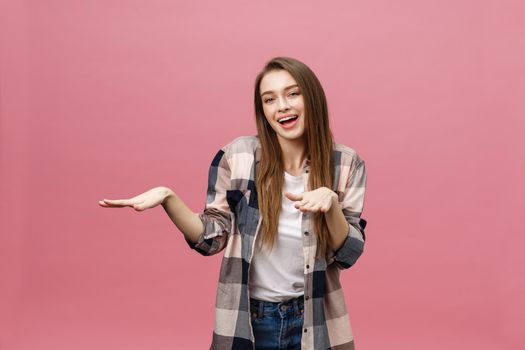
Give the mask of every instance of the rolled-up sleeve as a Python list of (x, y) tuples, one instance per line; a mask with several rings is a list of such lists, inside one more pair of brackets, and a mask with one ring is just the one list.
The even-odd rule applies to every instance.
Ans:
[(226, 245), (227, 240), (232, 228), (233, 216), (227, 201), (227, 192), (231, 185), (231, 172), (226, 153), (223, 147), (217, 153), (211, 163), (208, 175), (208, 183), (206, 203), (204, 211), (198, 215), (204, 226), (204, 231), (199, 238), (197, 243), (187, 240), (188, 245), (199, 253), (206, 256), (215, 254), (220, 252)]
[(363, 253), (365, 240), (365, 227), (367, 222), (361, 216), (364, 206), (366, 183), (366, 172), (365, 163), (356, 153), (353, 163), (352, 172), (347, 181), (341, 206), (349, 227), (348, 235), (340, 248), (335, 253), (333, 257), (333, 262), (341, 269), (346, 269), (353, 265), (361, 255)]

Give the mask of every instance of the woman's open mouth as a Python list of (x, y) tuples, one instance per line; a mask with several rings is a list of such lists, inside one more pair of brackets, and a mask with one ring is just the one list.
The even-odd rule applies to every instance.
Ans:
[(281, 126), (286, 129), (292, 128), (296, 123), (298, 119), (298, 117), (297, 115), (293, 115), (291, 116), (282, 118), (278, 121)]

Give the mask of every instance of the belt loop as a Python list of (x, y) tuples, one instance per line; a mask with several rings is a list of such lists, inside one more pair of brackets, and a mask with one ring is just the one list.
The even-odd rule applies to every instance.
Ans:
[(264, 302), (261, 300), (259, 300), (258, 311), (258, 318), (262, 318), (264, 309)]

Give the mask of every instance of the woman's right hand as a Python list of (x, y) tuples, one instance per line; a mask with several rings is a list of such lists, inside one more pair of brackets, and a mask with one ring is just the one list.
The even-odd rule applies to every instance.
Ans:
[(131, 207), (137, 211), (143, 211), (147, 209), (153, 208), (163, 203), (168, 196), (173, 193), (170, 188), (164, 187), (156, 187), (147, 191), (132, 198), (128, 199), (118, 199), (116, 200), (104, 199), (98, 202), (100, 206), (108, 208), (112, 208)]

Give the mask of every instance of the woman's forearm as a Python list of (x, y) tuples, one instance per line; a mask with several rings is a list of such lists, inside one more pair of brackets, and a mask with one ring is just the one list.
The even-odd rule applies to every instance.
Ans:
[(164, 209), (172, 221), (181, 232), (182, 232), (186, 239), (196, 243), (199, 237), (204, 232), (204, 227), (197, 213), (195, 213), (170, 189), (166, 187), (166, 196), (162, 204)]
[(349, 227), (341, 208), (339, 204), (336, 196), (334, 196), (333, 202), (331, 207), (328, 212), (325, 213), (325, 217), (330, 234), (330, 240), (329, 244), (333, 251), (337, 251), (342, 245), (346, 238), (348, 234)]

